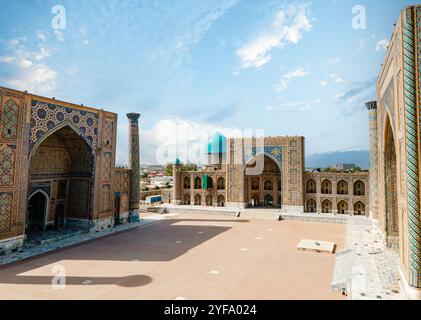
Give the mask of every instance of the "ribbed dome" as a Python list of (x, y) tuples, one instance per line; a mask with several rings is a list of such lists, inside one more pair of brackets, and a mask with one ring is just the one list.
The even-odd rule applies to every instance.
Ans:
[(207, 153), (210, 154), (217, 154), (226, 153), (227, 140), (225, 136), (218, 132), (217, 131), (210, 139), (210, 141), (207, 146)]

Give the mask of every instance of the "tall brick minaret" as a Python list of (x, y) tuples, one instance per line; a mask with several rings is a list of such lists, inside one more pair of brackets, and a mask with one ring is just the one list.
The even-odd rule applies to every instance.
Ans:
[(370, 160), (369, 193), (369, 209), (370, 217), (377, 219), (379, 218), (378, 211), (378, 146), (377, 123), (377, 102), (375, 101), (365, 103), (369, 113), (369, 125), (370, 147)]
[(128, 113), (127, 116), (129, 120), (129, 167), (131, 170), (130, 197), (129, 204), (129, 221), (134, 222), (139, 221), (139, 206), (140, 178), (140, 161), (139, 138), (139, 129), (138, 120), (141, 114), (135, 113)]
[(173, 165), (173, 198), (172, 203), (178, 205), (182, 204), (181, 193), (181, 186), (182, 188), (181, 182), (182, 184), (181, 177), (181, 168), (182, 166), (180, 160), (179, 161), (178, 157)]

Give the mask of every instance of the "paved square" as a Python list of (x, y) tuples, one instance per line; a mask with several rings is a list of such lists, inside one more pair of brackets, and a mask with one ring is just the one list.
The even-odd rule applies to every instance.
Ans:
[[(335, 255), (322, 255), (310, 252), (298, 252), (296, 245), (302, 239), (318, 239), (322, 241), (334, 241), (340, 250), (346, 246), (346, 225), (291, 221), (276, 221), (238, 218), (222, 216), (185, 214), (166, 218), (159, 223), (113, 235), (0, 269), (0, 299), (165, 299), (172, 300), (181, 297), (187, 299), (345, 299), (340, 295), (331, 293), (330, 287), (335, 259)], [(54, 289), (51, 284), (57, 270), (64, 270), (66, 275), (66, 289)], [(87, 280), (91, 281), (89, 285), (81, 284)], [(217, 277), (211, 271), (218, 271)], [(247, 247), (247, 252), (239, 250)]]

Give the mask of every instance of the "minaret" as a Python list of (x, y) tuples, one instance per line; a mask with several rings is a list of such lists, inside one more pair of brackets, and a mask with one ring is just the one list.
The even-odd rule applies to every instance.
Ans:
[(181, 205), (182, 200), (181, 197), (181, 168), (182, 166), (178, 157), (173, 165), (173, 198), (172, 203), (176, 205)]
[(370, 160), (369, 193), (369, 213), (371, 218), (377, 219), (379, 218), (378, 211), (378, 152), (377, 117), (377, 102), (375, 101), (365, 103), (369, 113), (369, 125), (370, 147)]
[(139, 129), (138, 120), (141, 114), (135, 113), (128, 113), (127, 116), (129, 120), (129, 167), (131, 170), (130, 197), (129, 204), (129, 222), (135, 222), (139, 221), (139, 203), (140, 181), (140, 163), (139, 140)]

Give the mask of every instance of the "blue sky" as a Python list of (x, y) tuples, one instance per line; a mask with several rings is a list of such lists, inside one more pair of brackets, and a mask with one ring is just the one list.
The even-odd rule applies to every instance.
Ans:
[[(229, 135), (240, 135), (245, 129), (264, 130), (264, 135), (304, 135), (306, 139), (306, 154), (336, 151), (363, 150), (369, 149), (367, 114), (364, 102), (375, 98), (375, 82), (385, 55), (387, 44), (401, 8), (416, 1), (353, 0), (269, 1), (232, 0), (218, 1), (187, 0), (163, 1), (94, 1), (2, 0), (0, 4), (0, 85), (112, 111), (119, 114), (117, 163), (127, 163), (128, 128), (125, 113), (133, 111), (141, 112), (141, 150), (143, 163), (163, 162), (174, 158), (174, 145), (177, 140), (182, 160), (191, 159), (201, 150), (191, 150), (195, 144), (200, 146), (209, 133), (217, 130)], [(65, 8), (66, 25), (64, 30), (52, 28), (52, 8), (58, 4)], [(355, 30), (352, 26), (354, 5), (362, 5), (366, 10), (366, 28)]]

